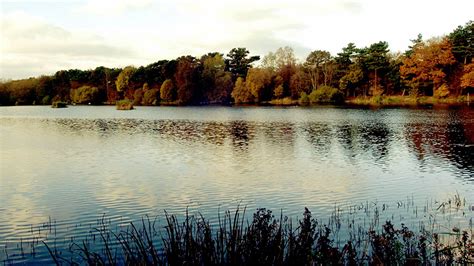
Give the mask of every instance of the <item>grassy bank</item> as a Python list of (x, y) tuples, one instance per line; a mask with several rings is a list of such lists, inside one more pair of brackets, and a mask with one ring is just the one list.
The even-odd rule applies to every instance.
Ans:
[(363, 96), (348, 98), (344, 100), (337, 101), (323, 100), (319, 99), (313, 100), (308, 96), (300, 98), (298, 101), (290, 98), (276, 99), (266, 102), (264, 104), (276, 106), (297, 106), (295, 105), (307, 106), (325, 104), (336, 104), (341, 105), (343, 104), (357, 106), (407, 106), (440, 105), (462, 105), (473, 104), (473, 97), (468, 98), (465, 94), (457, 97), (450, 97), (442, 98), (430, 96), (418, 96), (420, 97), (392, 95), (394, 96), (369, 96), (365, 97)]
[[(416, 97), (410, 96), (382, 96), (362, 97), (349, 98), (345, 100), (346, 104), (354, 105), (377, 106), (406, 106), (429, 105), (434, 105), (438, 104), (449, 105), (457, 105), (468, 104), (468, 97), (464, 95), (457, 97), (437, 98), (439, 97), (425, 96)], [(472, 97), (470, 98), (471, 102), (472, 102)]]

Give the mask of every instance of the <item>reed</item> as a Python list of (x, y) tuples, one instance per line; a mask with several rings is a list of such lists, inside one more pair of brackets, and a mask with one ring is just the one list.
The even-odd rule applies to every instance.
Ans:
[[(449, 231), (437, 232), (421, 225), (418, 232), (413, 231), (403, 224), (398, 228), (390, 221), (379, 223), (378, 211), (372, 210), (373, 217), (367, 227), (354, 225), (350, 220), (344, 221), (337, 207), (326, 223), (316, 219), (306, 207), (301, 218), (295, 222), (286, 216), (281, 212), (276, 218), (271, 210), (262, 208), (255, 211), (250, 219), (245, 218), (246, 209), (238, 207), (234, 212), (228, 211), (218, 215), (217, 222), (213, 224), (200, 214), (190, 215), (187, 211), (181, 219), (175, 215), (165, 212), (163, 225), (158, 227), (157, 219), (143, 218), (139, 223), (131, 223), (124, 229), (117, 231), (110, 229), (105, 219), (91, 234), (90, 240), (79, 243), (72, 242), (70, 246), (73, 255), (67, 256), (56, 251), (44, 242), (54, 263), (101, 265), (109, 264), (148, 265), (357, 265), (361, 264), (382, 265), (403, 265), (456, 264), (466, 265), (474, 263), (474, 247), (472, 231), (462, 230), (455, 228)], [(345, 226), (350, 229), (349, 239), (342, 244), (338, 243), (338, 232)], [(451, 207), (456, 208), (461, 204), (461, 199), (456, 197), (454, 200), (441, 203), (439, 209)], [(92, 239), (101, 242), (100, 249), (94, 249)], [(371, 211), (368, 204), (357, 208), (366, 212)], [(441, 234), (451, 237), (452, 241), (441, 241)], [(409, 200), (401, 205), (411, 205)]]

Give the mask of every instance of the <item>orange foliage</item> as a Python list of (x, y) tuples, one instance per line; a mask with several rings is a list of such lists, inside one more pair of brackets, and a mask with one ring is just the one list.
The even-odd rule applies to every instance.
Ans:
[(404, 58), (402, 66), (400, 68), (400, 72), (403, 78), (407, 81), (408, 85), (414, 89), (418, 89), (419, 84), (433, 83), (433, 90), (443, 83), (446, 76), (443, 68), (454, 63), (455, 59), (452, 53), (452, 47), (449, 41), (446, 38), (441, 40), (433, 40), (417, 44), (413, 49), (413, 53), (409, 57)]
[(462, 88), (466, 88), (470, 87), (474, 88), (474, 61), (473, 59), (471, 63), (464, 66), (463, 76), (461, 78), (461, 86)]

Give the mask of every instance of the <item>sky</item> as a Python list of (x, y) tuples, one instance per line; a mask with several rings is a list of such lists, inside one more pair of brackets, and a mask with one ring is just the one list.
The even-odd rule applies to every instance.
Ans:
[(302, 62), (312, 50), (326, 50), (335, 55), (351, 41), (359, 47), (364, 47), (379, 41), (388, 41), (391, 52), (404, 51), (410, 44), (410, 39), (415, 39), (419, 32), (427, 39), (448, 34), (459, 25), (463, 25), (473, 18), (474, 0), (314, 0), (310, 1), (296, 0), (287, 1), (273, 0), (241, 0), (237, 1), (217, 0), (82, 0), (43, 1), (0, 0), (0, 79), (14, 79), (53, 74), (60, 69), (92, 69), (98, 66), (117, 67), (146, 65), (162, 59), (173, 59), (183, 55), (192, 55), (198, 57), (209, 52), (220, 52), (226, 55), (233, 47), (245, 47), (254, 55), (263, 56), (281, 47), (290, 46)]

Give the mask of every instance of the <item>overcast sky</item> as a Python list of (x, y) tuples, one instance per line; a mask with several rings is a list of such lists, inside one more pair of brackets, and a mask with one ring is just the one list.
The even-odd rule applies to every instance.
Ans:
[(246, 47), (253, 54), (262, 56), (283, 46), (291, 46), (302, 61), (310, 51), (320, 49), (329, 51), (334, 55), (350, 42), (354, 42), (359, 48), (383, 40), (389, 43), (391, 51), (404, 51), (419, 32), (426, 38), (448, 34), (455, 28), (473, 19), (474, 0), (315, 0), (311, 1), (247, 0), (228, 1), (224, 0), (144, 0), (24, 1), (20, 0), (10, 1), (0, 0), (1, 6), (0, 35), (0, 78), (4, 79), (29, 77), (44, 74), (52, 74), (57, 70), (74, 68), (87, 69), (99, 66), (117, 67), (146, 65), (161, 59), (173, 59), (182, 55), (200, 56), (208, 52), (218, 51), (225, 54), (234, 47)]

